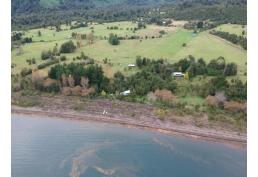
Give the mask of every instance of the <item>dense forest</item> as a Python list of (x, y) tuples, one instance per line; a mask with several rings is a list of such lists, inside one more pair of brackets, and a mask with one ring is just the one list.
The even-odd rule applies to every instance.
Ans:
[(157, 21), (158, 19), (171, 18), (183, 20), (211, 20), (223, 23), (233, 23), (246, 24), (247, 15), (246, 0), (183, 0), (185, 1), (177, 0), (160, 0), (156, 1), (152, 0), (95, 0), (97, 1), (89, 0), (16, 0), (12, 0), (12, 24), (13, 30), (50, 25), (55, 25), (69, 21), (77, 20), (82, 21), (94, 21), (103, 22), (127, 20), (134, 20), (140, 17)]

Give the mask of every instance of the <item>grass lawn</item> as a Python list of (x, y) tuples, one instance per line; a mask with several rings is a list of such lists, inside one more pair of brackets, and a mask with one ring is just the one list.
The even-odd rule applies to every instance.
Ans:
[(221, 25), (215, 28), (216, 30), (221, 31), (227, 32), (231, 34), (235, 34), (241, 36), (242, 36), (242, 31), (245, 31), (245, 35), (243, 36), (246, 36), (247, 30), (246, 26), (244, 26), (244, 29), (242, 25), (234, 24), (224, 24), (222, 25)]
[[(160, 30), (168, 31), (169, 32), (174, 31), (178, 28), (174, 27), (169, 27), (171, 28), (156, 26), (158, 25), (148, 25), (146, 29), (136, 30), (138, 31), (133, 32), (133, 28), (137, 28), (137, 23), (136, 23), (125, 21), (121, 22), (116, 22), (100, 24), (91, 24), (87, 27), (84, 27), (70, 30), (70, 26), (62, 25), (61, 27), (63, 30), (59, 32), (56, 32), (54, 28), (49, 27), (45, 28), (33, 29), (26, 32), (25, 31), (25, 36), (29, 37), (33, 37), (33, 41), (35, 42), (44, 41), (56, 41), (65, 39), (70, 38), (72, 33), (89, 34), (93, 29), (94, 33), (94, 36), (97, 38), (104, 37), (108, 37), (110, 33), (113, 33), (123, 37), (127, 36), (138, 35), (143, 37), (147, 36), (151, 37), (152, 36), (158, 36)], [(116, 26), (119, 28), (116, 30), (112, 29), (114, 30), (106, 29), (109, 27), (113, 27)], [(38, 36), (38, 31), (40, 31), (42, 35), (43, 36)]]
[(186, 47), (181, 49), (174, 57), (177, 58), (181, 58), (186, 56), (190, 54), (194, 56), (195, 58), (199, 58), (201, 57), (207, 61), (207, 62), (212, 59), (218, 58), (219, 56), (223, 56), (226, 60), (226, 62), (235, 62), (238, 66), (239, 71), (238, 73), (239, 75), (243, 75), (246, 71), (247, 52), (245, 50), (238, 47), (212, 35), (211, 35), (207, 32), (203, 32), (199, 34), (196, 37), (188, 43)]
[[(45, 62), (41, 60), (41, 52), (44, 50), (52, 50), (56, 43), (60, 46), (64, 42), (69, 40), (72, 32), (87, 34), (91, 32), (93, 26), (95, 40), (93, 45), (87, 45), (87, 40), (83, 40), (83, 47), (77, 49), (75, 53), (70, 54), (66, 54), (68, 59), (66, 62), (68, 63), (73, 61), (73, 57), (79, 56), (82, 51), (87, 55), (95, 59), (98, 63), (102, 65), (107, 75), (111, 77), (115, 71), (122, 71), (126, 74), (135, 73), (137, 69), (129, 70), (131, 71), (124, 70), (130, 63), (134, 63), (137, 55), (154, 59), (161, 58), (167, 59), (171, 62), (175, 62), (189, 55), (193, 55), (196, 59), (202, 57), (207, 61), (221, 56), (225, 57), (227, 62), (236, 62), (240, 70), (239, 76), (244, 77), (243, 75), (246, 71), (246, 65), (245, 65), (247, 57), (246, 51), (241, 49), (240, 48), (211, 35), (207, 32), (203, 32), (195, 36), (192, 35), (192, 31), (186, 30), (179, 27), (162, 27), (155, 25), (147, 25), (147, 28), (139, 30), (134, 33), (129, 29), (136, 27), (136, 23), (128, 22), (113, 22), (115, 23), (97, 24), (93, 24), (88, 27), (69, 30), (67, 26), (63, 25), (62, 28), (67, 30), (65, 30), (58, 32), (49, 28), (45, 29), (36, 29), (30, 30), (24, 33), (27, 36), (33, 37), (33, 43), (24, 45), (22, 46), (23, 52), (21, 55), (17, 55), (17, 49), (12, 50), (12, 63), (16, 64), (16, 67), (12, 69), (12, 73), (19, 73), (23, 67), (27, 67), (28, 68), (35, 67), (39, 64)], [(110, 45), (107, 40), (104, 40), (99, 37), (107, 36), (112, 32), (120, 36), (125, 36), (138, 35), (143, 37), (143, 40), (121, 40), (120, 45), (116, 46)], [(159, 31), (163, 29), (167, 33), (161, 38), (150, 39), (152, 38), (145, 39), (145, 36), (159, 36)], [(36, 65), (28, 65), (25, 60), (35, 58), (37, 63)], [(110, 59), (111, 66), (105, 65), (102, 60), (106, 58)], [(112, 26), (118, 26), (119, 30), (109, 30), (106, 28)], [(187, 47), (182, 47), (183, 42), (187, 44)], [(41, 31), (42, 36), (38, 36), (38, 31)]]
[(187, 97), (182, 97), (179, 99), (181, 103), (188, 103), (186, 104), (194, 106), (196, 105), (200, 105), (200, 106), (204, 104), (205, 104), (205, 99), (200, 97), (194, 96), (185, 96)]

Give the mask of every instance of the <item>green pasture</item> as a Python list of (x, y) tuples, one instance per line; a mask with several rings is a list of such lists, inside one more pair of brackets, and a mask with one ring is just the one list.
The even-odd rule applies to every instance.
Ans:
[[(136, 56), (148, 57), (152, 59), (163, 58), (171, 62), (175, 62), (189, 55), (193, 55), (196, 59), (202, 57), (207, 61), (221, 56), (225, 57), (227, 62), (236, 62), (240, 70), (239, 75), (242, 76), (246, 71), (246, 64), (247, 56), (246, 51), (236, 46), (210, 34), (207, 32), (202, 32), (194, 36), (191, 31), (174, 27), (162, 27), (154, 25), (147, 25), (147, 28), (136, 31), (134, 34), (132, 30), (127, 30), (127, 28), (132, 28), (136, 27), (136, 24), (131, 22), (113, 22), (115, 23), (97, 24), (93, 24), (88, 27), (70, 30), (62, 24), (63, 31), (57, 32), (49, 27), (46, 29), (35, 29), (25, 32), (26, 36), (33, 37), (33, 43), (22, 45), (22, 54), (17, 55), (18, 48), (12, 51), (12, 63), (16, 64), (16, 67), (12, 69), (12, 73), (19, 73), (21, 69), (25, 67), (29, 68), (34, 67), (41, 63), (46, 62), (41, 60), (41, 52), (44, 50), (52, 50), (56, 43), (60, 46), (64, 42), (69, 40), (72, 32), (87, 34), (94, 30), (94, 35), (95, 37), (94, 44), (90, 45), (87, 44), (87, 40), (82, 40), (83, 47), (76, 49), (76, 52), (71, 54), (66, 54), (67, 58), (68, 58), (67, 63), (73, 61), (74, 57), (79, 56), (81, 52), (83, 52), (90, 57), (95, 59), (98, 63), (102, 65), (110, 77), (115, 72), (119, 70), (129, 74), (137, 71), (134, 69), (129, 71), (125, 70), (129, 64), (134, 63)], [(100, 37), (108, 36), (111, 32), (120, 36), (140, 35), (144, 38), (141, 40), (121, 40), (120, 45), (114, 46), (110, 45), (107, 41)], [(158, 37), (160, 29), (166, 31), (166, 34), (159, 38), (152, 39), (152, 38), (145, 39), (144, 36), (154, 36)], [(27, 65), (26, 59), (36, 58), (37, 64), (35, 65)], [(108, 30), (107, 26), (118, 26), (119, 30)], [(102, 60), (106, 58), (110, 60), (111, 65), (104, 64)], [(38, 37), (38, 31), (40, 30), (42, 35)], [(181, 46), (186, 42), (186, 47)]]
[[(150, 37), (153, 36), (159, 36), (159, 31), (163, 29), (162, 28), (155, 25), (150, 25), (145, 29), (137, 30), (134, 34), (133, 29), (137, 27), (137, 24), (132, 22), (112, 22), (114, 23), (95, 24), (91, 24), (87, 27), (84, 27), (70, 30), (70, 26), (62, 25), (61, 27), (62, 31), (58, 32), (56, 32), (55, 27), (51, 27), (36, 29), (30, 30), (25, 32), (25, 36), (28, 37), (32, 37), (34, 42), (45, 41), (57, 41), (71, 38), (71, 34), (73, 33), (86, 34), (86, 35), (92, 32), (94, 33), (95, 38), (101, 38), (108, 37), (110, 33), (113, 33), (123, 37), (135, 35), (138, 35), (144, 37), (146, 35)], [(114, 27), (115, 25), (119, 28), (115, 30), (107, 29), (109, 27)], [(38, 36), (38, 31), (40, 31), (42, 36)], [(175, 29), (177, 28), (173, 28), (171, 29)], [(166, 29), (165, 26), (164, 29)]]
[(207, 32), (203, 32), (199, 34), (189, 42), (185, 48), (183, 48), (179, 51), (177, 53), (174, 57), (177, 58), (181, 58), (189, 55), (193, 55), (196, 58), (201, 58), (201, 57), (207, 61), (207, 62), (220, 56), (223, 56), (226, 60), (226, 62), (235, 62), (238, 66), (240, 75), (243, 75), (246, 70), (247, 52), (239, 47), (223, 40), (215, 36), (211, 35)]
[(235, 24), (225, 24), (221, 25), (215, 28), (217, 29), (215, 30), (227, 32), (231, 34), (235, 34), (241, 36), (242, 36), (242, 31), (245, 31), (245, 35), (243, 36), (246, 36), (247, 30), (246, 26)]

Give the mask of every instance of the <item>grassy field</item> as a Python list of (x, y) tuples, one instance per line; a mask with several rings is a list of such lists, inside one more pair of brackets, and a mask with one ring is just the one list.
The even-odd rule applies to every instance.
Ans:
[[(65, 55), (69, 59), (65, 62), (71, 62), (73, 57), (79, 56), (82, 51), (90, 57), (94, 58), (97, 62), (103, 66), (107, 75), (111, 77), (113, 73), (119, 70), (129, 74), (136, 71), (135, 69), (131, 71), (124, 71), (128, 64), (134, 63), (137, 55), (155, 59), (160, 58), (164, 58), (171, 62), (175, 62), (184, 57), (191, 55), (197, 58), (203, 57), (207, 61), (221, 56), (225, 57), (227, 62), (236, 62), (240, 70), (239, 76), (245, 77), (243, 75), (246, 71), (246, 64), (247, 56), (246, 51), (241, 49), (238, 47), (212, 35), (207, 32), (198, 33), (197, 36), (192, 35), (192, 31), (186, 30), (179, 27), (164, 27), (153, 25), (148, 25), (146, 29), (139, 30), (134, 33), (131, 29), (137, 26), (137, 23), (127, 22), (114, 22), (116, 23), (100, 24), (93, 24), (88, 27), (71, 30), (66, 26), (62, 25), (63, 31), (57, 32), (48, 28), (47, 29), (35, 29), (25, 32), (25, 35), (33, 38), (33, 43), (22, 46), (23, 51), (21, 55), (17, 55), (17, 49), (12, 50), (12, 63), (16, 64), (16, 67), (12, 69), (12, 73), (19, 73), (23, 67), (35, 67), (39, 64), (45, 62), (40, 59), (41, 53), (44, 50), (52, 50), (56, 43), (60, 46), (64, 42), (69, 40), (73, 31), (82, 34), (87, 34), (94, 30), (95, 41), (93, 45), (88, 45), (86, 40), (83, 41), (83, 47), (77, 49), (75, 53)], [(113, 46), (108, 43), (108, 41), (103, 39), (106, 35), (107, 38), (110, 33), (116, 34), (119, 36), (126, 36), (138, 35), (144, 38), (141, 40), (122, 40), (119, 46)], [(28, 65), (25, 60), (35, 58), (38, 63), (35, 65)], [(159, 31), (166, 30), (166, 34), (161, 38), (150, 39), (153, 36), (159, 36)], [(104, 65), (103, 60), (106, 58), (110, 59), (112, 66)], [(110, 30), (106, 28), (112, 26), (118, 26), (119, 30)], [(41, 31), (42, 36), (38, 36), (38, 31)], [(183, 42), (187, 44), (186, 47), (182, 47)], [(145, 39), (145, 35), (150, 38)], [(226, 29), (228, 28), (222, 26), (224, 25), (220, 26)], [(47, 71), (48, 67), (44, 70)]]
[(247, 32), (247, 30), (246, 26), (244, 26), (236, 24), (225, 24), (221, 25), (215, 28), (217, 29), (215, 30), (227, 32), (231, 34), (235, 34), (241, 36), (242, 36), (242, 31), (246, 31), (245, 32), (244, 36), (246, 36)]
[(239, 75), (243, 75), (246, 71), (246, 65), (247, 55), (246, 51), (234, 45), (214, 36), (209, 34), (208, 32), (202, 32), (188, 43), (186, 47), (181, 49), (174, 57), (177, 58), (181, 58), (186, 56), (190, 54), (197, 58), (203, 57), (201, 58), (203, 58), (207, 61), (214, 59), (220, 56), (223, 56), (226, 60), (226, 62), (235, 62), (238, 66)]

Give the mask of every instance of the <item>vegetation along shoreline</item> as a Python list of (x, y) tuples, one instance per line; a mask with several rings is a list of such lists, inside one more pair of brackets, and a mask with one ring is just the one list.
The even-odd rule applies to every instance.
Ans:
[[(45, 106), (41, 105), (36, 105), (32, 107), (25, 107), (17, 106), (17, 103), (12, 105), (12, 114), (34, 115), (51, 117), (62, 118), (73, 120), (90, 121), (94, 121), (119, 124), (153, 130), (169, 134), (179, 134), (190, 137), (200, 139), (209, 140), (217, 142), (222, 142), (226, 144), (232, 144), (235, 146), (245, 147), (246, 143), (246, 133), (237, 131), (228, 127), (223, 127), (223, 124), (212, 123), (208, 123), (206, 115), (196, 115), (196, 118), (192, 115), (179, 115), (175, 112), (169, 113), (165, 119), (160, 118), (157, 112), (160, 109), (155, 108), (155, 106), (138, 103), (132, 103), (123, 101), (102, 99), (90, 100), (81, 100), (75, 97), (67, 98), (54, 96), (54, 98), (41, 96), (42, 98), (41, 102), (43, 102)], [(55, 100), (55, 105), (53, 102)]]

